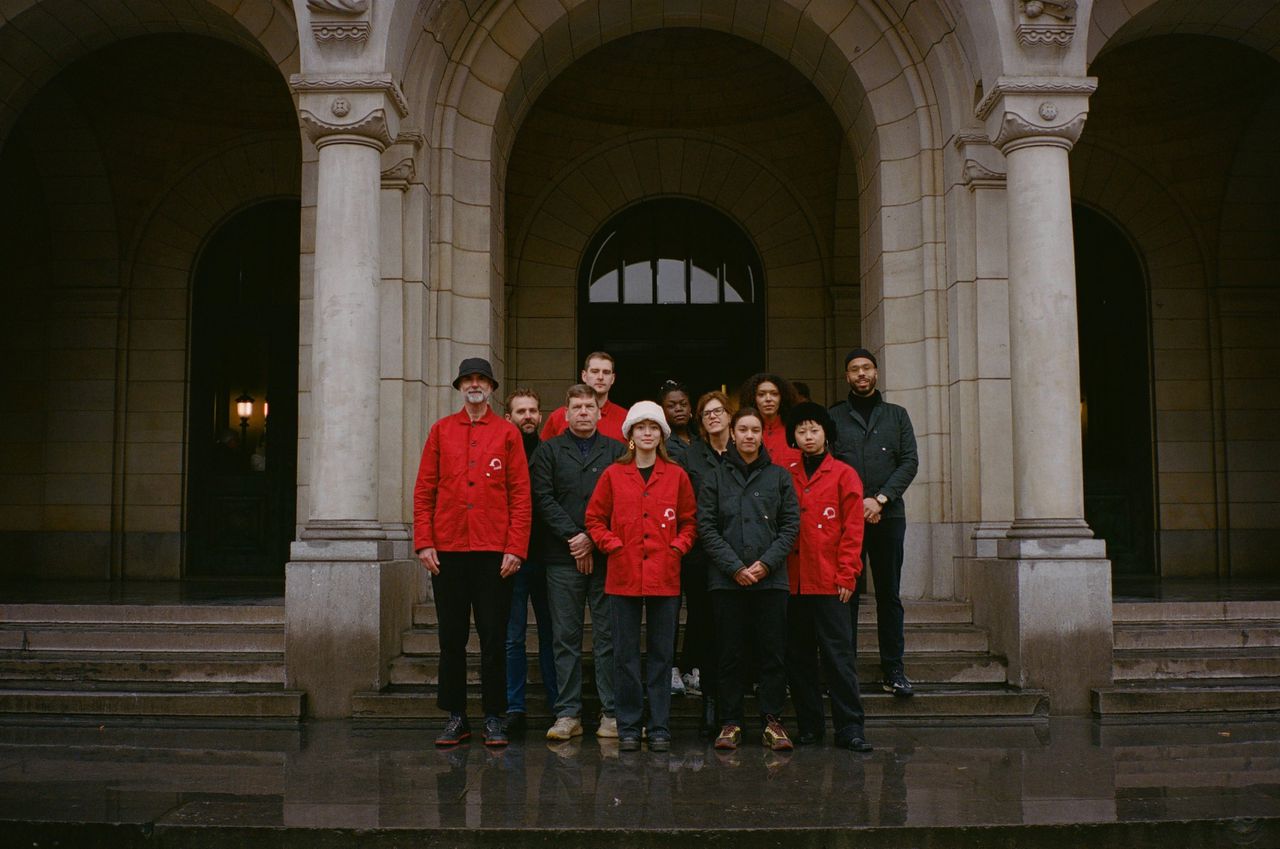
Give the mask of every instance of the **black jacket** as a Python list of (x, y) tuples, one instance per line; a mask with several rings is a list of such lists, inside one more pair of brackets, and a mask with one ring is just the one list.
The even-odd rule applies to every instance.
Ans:
[[(700, 538), (714, 568), (708, 570), (708, 586), (710, 590), (739, 589), (789, 589), (786, 560), (797, 538), (800, 524), (798, 503), (789, 471), (770, 462), (767, 451), (761, 450), (761, 460), (748, 469), (732, 446), (721, 464), (702, 481), (698, 496), (698, 525)], [(769, 575), (757, 584), (744, 588), (737, 584), (732, 575), (758, 559), (769, 568)]]
[(886, 518), (905, 518), (903, 495), (918, 472), (918, 456), (914, 431), (906, 410), (901, 406), (882, 401), (873, 408), (868, 422), (845, 400), (831, 406), (830, 412), (837, 426), (838, 437), (832, 449), (833, 456), (852, 466), (862, 480), (865, 497), (873, 497), (879, 492), (890, 498), (881, 513)]
[(599, 434), (585, 458), (580, 452), (569, 430), (542, 443), (534, 453), (530, 471), (535, 526), (540, 532), (537, 558), (545, 564), (574, 564), (567, 540), (585, 530), (585, 515), (587, 504), (601, 475), (626, 449), (622, 443)]

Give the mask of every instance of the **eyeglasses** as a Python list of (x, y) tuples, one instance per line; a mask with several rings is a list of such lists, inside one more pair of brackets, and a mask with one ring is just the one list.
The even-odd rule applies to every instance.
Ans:
[(704, 410), (702, 414), (702, 418), (719, 417), (725, 413), (725, 409), (722, 406), (721, 408), (709, 408)]

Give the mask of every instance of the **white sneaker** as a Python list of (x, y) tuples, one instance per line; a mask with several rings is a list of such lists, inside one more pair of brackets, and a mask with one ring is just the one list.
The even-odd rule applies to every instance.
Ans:
[(674, 696), (678, 695), (683, 696), (686, 692), (685, 685), (678, 667), (672, 667), (671, 682), (671, 694)]
[(578, 718), (566, 716), (557, 718), (553, 724), (546, 733), (546, 740), (566, 741), (584, 734), (581, 722)]
[(599, 725), (596, 731), (596, 736), (599, 738), (613, 739), (618, 737), (618, 730), (616, 717), (602, 716), (600, 718)]
[(693, 668), (690, 673), (684, 674), (682, 678), (685, 688), (686, 694), (690, 696), (702, 696), (700, 684), (700, 672), (698, 668)]

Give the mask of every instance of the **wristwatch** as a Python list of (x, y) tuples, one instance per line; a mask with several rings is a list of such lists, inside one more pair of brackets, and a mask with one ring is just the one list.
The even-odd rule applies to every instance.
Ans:
[(877, 502), (882, 506), (886, 506), (890, 499), (886, 495), (882, 493), (877, 493), (874, 497)]

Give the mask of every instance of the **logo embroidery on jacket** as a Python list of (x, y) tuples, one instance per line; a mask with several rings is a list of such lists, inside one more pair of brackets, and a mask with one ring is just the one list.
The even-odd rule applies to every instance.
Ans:
[(495, 457), (489, 462), (489, 467), (494, 471), (499, 471), (504, 467), (500, 458)]
[(824, 518), (828, 519), (832, 519), (836, 518), (837, 513), (834, 507), (829, 506), (824, 509), (822, 514)]

